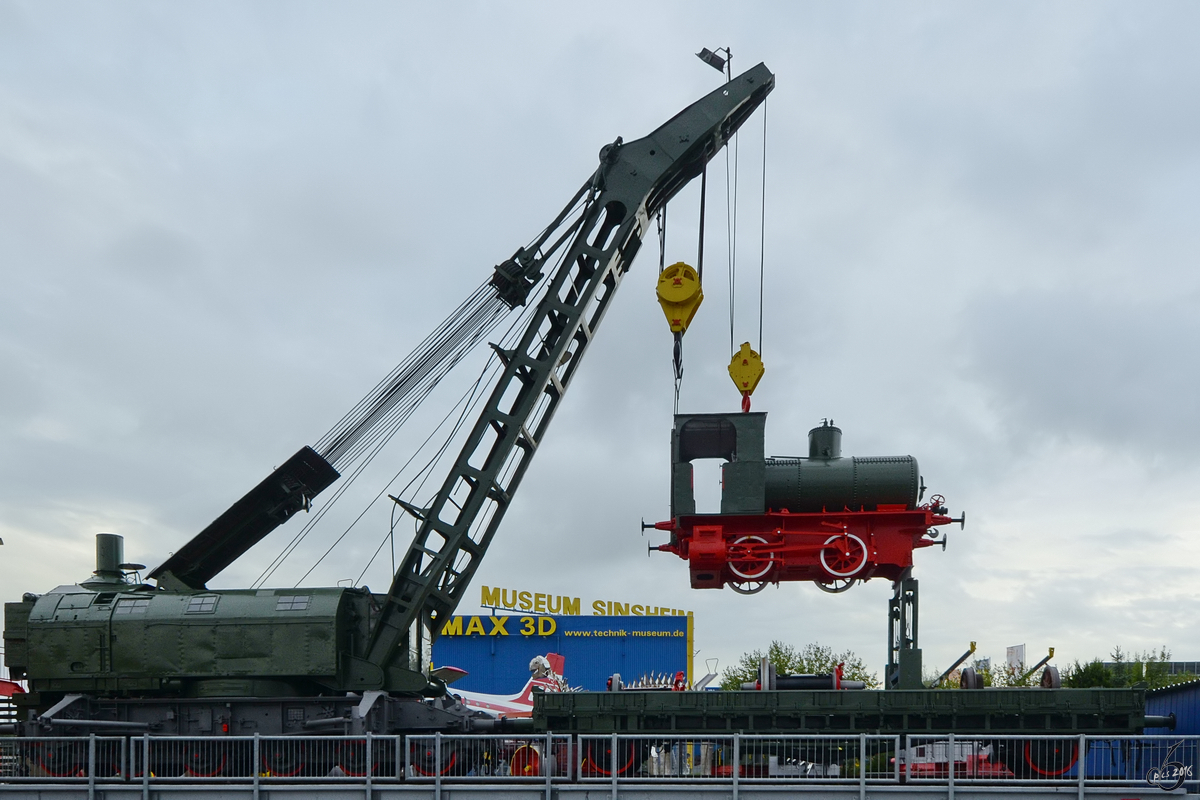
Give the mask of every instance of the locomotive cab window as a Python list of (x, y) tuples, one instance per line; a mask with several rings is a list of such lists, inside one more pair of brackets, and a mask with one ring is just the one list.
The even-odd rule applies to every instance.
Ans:
[(282, 595), (277, 597), (276, 611), (285, 611), (306, 610), (309, 605), (309, 596), (304, 595), (300, 596), (290, 596)]
[(218, 600), (218, 596), (200, 596), (191, 598), (185, 612), (189, 614), (196, 613), (211, 613), (215, 610)]

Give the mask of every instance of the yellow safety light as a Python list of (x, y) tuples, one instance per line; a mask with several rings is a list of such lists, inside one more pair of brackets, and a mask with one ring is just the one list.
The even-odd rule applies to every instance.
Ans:
[(730, 363), (728, 370), (731, 378), (742, 394), (744, 399), (743, 405), (748, 407), (748, 399), (755, 389), (765, 372), (765, 368), (758, 353), (751, 349), (750, 343), (746, 342), (741, 345), (740, 349), (734, 356)]
[(656, 289), (656, 293), (672, 332), (684, 333), (704, 299), (699, 277), (695, 269), (683, 262), (678, 262), (665, 268), (660, 275)]

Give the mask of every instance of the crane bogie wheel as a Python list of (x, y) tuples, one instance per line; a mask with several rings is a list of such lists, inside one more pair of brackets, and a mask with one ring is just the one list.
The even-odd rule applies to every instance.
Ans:
[(767, 581), (760, 581), (758, 582), (732, 582), (728, 583), (729, 587), (734, 591), (740, 594), (747, 595), (752, 595), (760, 592), (767, 587)]
[[(729, 559), (729, 570), (736, 576), (744, 581), (761, 581), (771, 570), (774, 563), (775, 554), (771, 552), (767, 558), (756, 558), (751, 556), (735, 558), (732, 554)], [(732, 543), (732, 547), (754, 543), (763, 544), (769, 543), (764, 537), (756, 535), (746, 535), (738, 538)]]
[(853, 534), (845, 533), (832, 536), (825, 541), (825, 548), (821, 550), (819, 558), (822, 566), (828, 574), (836, 578), (848, 578), (860, 572), (867, 563), (867, 549), (862, 539)]

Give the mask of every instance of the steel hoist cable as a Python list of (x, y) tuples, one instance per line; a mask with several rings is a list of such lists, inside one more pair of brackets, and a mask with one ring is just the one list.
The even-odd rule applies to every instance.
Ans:
[[(443, 366), (456, 364), (511, 313), (512, 309), (498, 293), (490, 278), (480, 285), (396, 367), (363, 398), (316, 443), (314, 449), (336, 468), (343, 470), (371, 451), (376, 442), (388, 438), (407, 417), (403, 410), (417, 397), (417, 405), (447, 371)], [(563, 234), (545, 251), (554, 253), (581, 224), (592, 201), (590, 194), (580, 192), (572, 206), (560, 217)], [(534, 241), (544, 241), (552, 231), (550, 226)]]
[[(729, 291), (730, 356), (735, 353), (736, 280), (738, 176), (738, 134), (734, 135), (732, 178), (730, 182), (730, 153), (726, 150), (728, 263)], [(760, 250), (758, 312), (758, 351), (761, 358), (763, 348), (763, 340), (765, 281), (765, 223), (766, 203), (767, 111), (765, 101), (763, 107), (763, 132), (761, 166), (760, 231)]]
[(766, 186), (767, 171), (766, 167), (767, 155), (767, 104), (764, 99), (763, 108), (762, 178), (761, 187), (760, 222), (760, 231), (759, 314), (759, 326), (758, 349), (761, 358), (764, 351), (763, 332), (764, 289), (765, 267), (765, 220)]
[[(530, 307), (514, 315), (516, 307), (504, 301), (491, 279), (479, 286), (400, 363), (326, 433), (314, 447), (330, 463), (347, 474), (327, 504), (318, 511), (264, 569), (254, 585), (261, 586), (277, 570), (392, 439), (439, 383), (507, 317), (516, 317), (504, 339), (513, 339), (519, 323), (530, 315)], [(586, 220), (595, 196), (585, 185), (559, 217), (525, 248), (526, 252), (542, 254), (546, 259), (558, 251), (559, 266), (566, 253), (560, 249)], [(399, 476), (399, 472), (338, 538), (339, 543)], [(546, 274), (532, 288), (539, 291), (550, 277)], [(420, 453), (419, 448), (400, 470), (406, 469)], [(546, 246), (547, 239), (556, 232), (561, 232), (557, 240)], [(495, 354), (488, 363), (495, 366)], [(441, 423), (425, 443), (441, 428)]]
[[(289, 557), (398, 432), (402, 426), (447, 374), (495, 328), (498, 320), (494, 320), (469, 338), (465, 346), (456, 348), (430, 375), (430, 379), (408, 393), (402, 406), (394, 404), (388, 413), (377, 418), (372, 433), (362, 437), (356, 446), (352, 470), (328, 502), (305, 525), (266, 568), (255, 583), (253, 589), (263, 585)], [(440, 458), (462, 425), (466, 415), (476, 406), (482, 395), (479, 387), (489, 373), (495, 373), (500, 367), (497, 357), (493, 354), (476, 380), (385, 486), (368, 503), (327, 550), (300, 579), (301, 582), (324, 560), (418, 457), (454, 412), (468, 397), (472, 398), (460, 414), (458, 421), (439, 449), (436, 458)], [(526, 306), (514, 319), (501, 340), (501, 346), (510, 345), (534, 309)], [(359, 406), (367, 405), (365, 401), (380, 395), (378, 386)], [(411, 356), (390, 374), (397, 375), (411, 360)], [(427, 474), (435, 462), (424, 465), (418, 475)], [(538, 286), (545, 283), (545, 277)], [(387, 379), (380, 386), (389, 383)]]
[(734, 329), (736, 310), (736, 264), (737, 218), (738, 160), (738, 150), (739, 134), (735, 133), (732, 160), (733, 164), (732, 181), (730, 177), (730, 148), (726, 148), (726, 212), (727, 234), (727, 267), (729, 290), (730, 358), (735, 353), (735, 333)]
[(659, 274), (661, 275), (665, 268), (666, 223), (667, 225), (666, 214), (667, 208), (665, 203), (656, 216), (659, 247)]

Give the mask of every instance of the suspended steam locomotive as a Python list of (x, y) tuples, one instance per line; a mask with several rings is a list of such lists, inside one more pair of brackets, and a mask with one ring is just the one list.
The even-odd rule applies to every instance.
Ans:
[[(669, 542), (656, 548), (689, 561), (692, 588), (721, 588), (726, 585), (741, 593), (752, 593), (779, 581), (811, 581), (824, 590), (837, 592), (870, 578), (901, 579), (912, 565), (912, 551), (947, 541), (936, 537), (936, 527), (966, 520), (950, 518), (940, 494), (919, 506), (925, 489), (913, 456), (869, 457), (841, 457), (841, 430), (827, 421), (809, 432), (809, 457), (765, 457), (764, 441), (766, 414), (762, 413), (677, 415), (672, 436), (672, 519), (653, 526), (672, 534)], [(720, 514), (697, 514), (693, 488), (693, 459), (723, 459)]]

